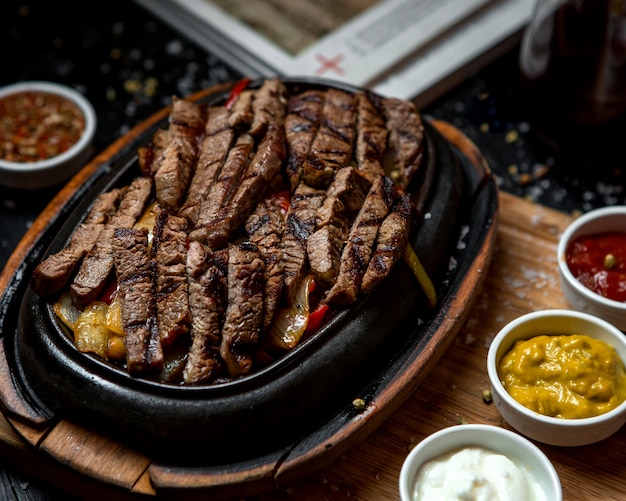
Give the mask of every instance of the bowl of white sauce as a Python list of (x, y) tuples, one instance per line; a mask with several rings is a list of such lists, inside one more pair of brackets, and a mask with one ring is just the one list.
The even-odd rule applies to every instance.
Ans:
[(419, 501), (428, 500), (465, 501), (491, 499), (498, 499), (502, 501), (562, 501), (562, 488), (557, 472), (547, 456), (534, 444), (515, 432), (495, 426), (480, 424), (463, 424), (442, 429), (425, 438), (410, 452), (403, 464), (399, 479), (400, 501)]

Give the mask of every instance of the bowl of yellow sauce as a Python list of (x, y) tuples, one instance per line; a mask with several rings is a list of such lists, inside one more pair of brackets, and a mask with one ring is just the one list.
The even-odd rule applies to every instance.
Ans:
[(489, 348), (487, 366), (494, 402), (503, 418), (516, 430), (528, 437), (551, 445), (568, 446), (587, 445), (607, 438), (621, 428), (626, 421), (626, 337), (615, 325), (588, 313), (566, 310), (545, 310), (526, 314), (509, 323), (496, 335)]

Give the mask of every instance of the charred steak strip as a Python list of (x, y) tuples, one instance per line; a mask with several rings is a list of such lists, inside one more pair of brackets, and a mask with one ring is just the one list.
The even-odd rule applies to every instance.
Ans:
[(158, 210), (154, 228), (152, 247), (156, 272), (155, 281), (157, 316), (157, 325), (161, 343), (164, 351), (170, 350), (180, 336), (187, 333), (189, 328), (188, 284), (185, 270), (187, 246), (187, 223), (185, 219), (168, 213), (162, 210)]
[(308, 155), (320, 122), (325, 93), (317, 90), (310, 90), (289, 98), (287, 113), (285, 120), (285, 130), (288, 153), (287, 163), (285, 168), (291, 187), (291, 191), (295, 190), (301, 179), (305, 161)]
[(230, 128), (241, 128), (248, 127), (252, 122), (254, 113), (252, 107), (252, 103), (254, 99), (256, 91), (248, 89), (241, 92), (235, 101), (230, 111), (230, 115), (228, 119)]
[(163, 355), (155, 321), (155, 303), (150, 254), (148, 246), (148, 233), (146, 229), (137, 230), (124, 228), (118, 228), (114, 231), (112, 246), (117, 276), (123, 328), (127, 353), (127, 361), (128, 371), (134, 375), (161, 371), (163, 362)]
[(420, 166), (423, 154), (424, 129), (421, 117), (413, 103), (395, 98), (385, 98), (383, 103), (389, 134), (388, 143), (394, 166), (394, 171), (398, 173), (400, 177), (397, 181), (402, 187), (407, 188), (413, 176)]
[(95, 245), (83, 260), (79, 270), (70, 288), (70, 292), (75, 305), (84, 306), (97, 298), (103, 289), (112, 272), (114, 265), (111, 246), (115, 228), (131, 228), (143, 212), (146, 207), (152, 191), (152, 181), (148, 178), (140, 177), (134, 179), (124, 194), (117, 211), (110, 219), (100, 234)]
[(306, 183), (301, 183), (293, 195), (287, 215), (283, 243), (283, 269), (285, 284), (285, 294), (288, 304), (293, 303), (298, 287), (308, 271), (307, 246), (307, 241), (315, 228), (316, 214), (325, 197), (325, 191), (309, 187)]
[(252, 368), (253, 352), (257, 347), (259, 338), (263, 312), (264, 266), (263, 261), (259, 256), (258, 249), (251, 243), (230, 247), (228, 270), (228, 304), (222, 334), (220, 353), (226, 364), (231, 377), (237, 377), (249, 373)]
[(384, 175), (384, 156), (387, 143), (387, 131), (384, 119), (373, 102), (374, 96), (364, 91), (357, 92), (358, 113), (357, 126), (357, 134), (355, 154), (358, 168), (369, 175), (371, 180), (376, 176)]
[(190, 242), (187, 257), (186, 268), (189, 284), (189, 305), (191, 316), (191, 331), (192, 343), (183, 373), (183, 379), (185, 383), (194, 384), (212, 381), (225, 373), (225, 365), (220, 355), (221, 335), (225, 307), (227, 300), (227, 284), (228, 250), (224, 249), (214, 253), (209, 248), (198, 242)]
[(42, 297), (48, 297), (57, 293), (69, 282), (84, 257), (94, 246), (108, 219), (116, 212), (122, 191), (118, 189), (114, 189), (109, 192), (101, 194), (96, 200), (85, 220), (75, 230), (67, 246), (56, 253), (49, 256), (40, 263), (33, 272), (32, 286), (35, 293)]
[(402, 195), (396, 202), (389, 214), (382, 223), (379, 230), (374, 253), (363, 278), (361, 292), (369, 294), (379, 282), (388, 276), (394, 266), (403, 254), (408, 239), (412, 210), (410, 199), (407, 195)]
[(224, 163), (234, 139), (234, 131), (228, 126), (229, 111), (220, 105), (210, 108), (205, 131), (206, 135), (201, 144), (199, 155), (194, 176), (190, 184), (186, 199), (180, 210), (180, 214), (188, 220), (193, 227), (197, 222), (202, 202), (207, 196)]
[(285, 216), (278, 197), (274, 196), (260, 201), (254, 211), (248, 218), (245, 225), (250, 241), (256, 245), (264, 262), (265, 268), (264, 310), (263, 314), (262, 329), (265, 330), (269, 328), (281, 299), (284, 282), (283, 272), (282, 251), (281, 243), (285, 226)]
[(329, 285), (333, 283), (339, 271), (341, 252), (356, 212), (360, 209), (370, 186), (369, 180), (353, 167), (344, 167), (338, 171), (326, 194), (326, 197), (316, 215), (316, 230), (307, 241), (307, 251), (311, 270), (317, 282)]
[(348, 165), (352, 157), (356, 123), (356, 98), (351, 94), (330, 88), (326, 93), (322, 114), (322, 121), (314, 139), (308, 156), (304, 164), (303, 179), (311, 186), (318, 188), (327, 188), (331, 181), (336, 170)]
[(273, 121), (267, 128), (267, 131), (248, 167), (243, 175), (239, 185), (231, 200), (221, 208), (216, 218), (207, 225), (207, 234), (206, 241), (210, 247), (216, 249), (225, 246), (228, 240), (248, 216), (265, 193), (272, 182), (280, 173), (282, 164), (286, 156), (284, 128)]
[(360, 290), (362, 280), (370, 260), (379, 227), (389, 211), (397, 192), (395, 185), (389, 177), (379, 175), (374, 181), (356, 218), (351, 228), (341, 256), (339, 273), (334, 284), (325, 298), (325, 302), (340, 305), (347, 305), (354, 302)]
[(244, 133), (238, 137), (235, 145), (230, 149), (225, 163), (215, 183), (212, 185), (207, 197), (202, 204), (196, 226), (190, 235), (190, 240), (207, 242), (208, 227), (217, 215), (222, 207), (229, 203), (239, 184), (243, 175), (251, 160), (254, 150), (254, 140), (251, 135)]
[(261, 87), (257, 90), (252, 104), (253, 116), (253, 120), (250, 126), (250, 133), (256, 137), (260, 137), (264, 135), (270, 123), (276, 123), (282, 127), (286, 113), (287, 101), (287, 91), (282, 81), (278, 79), (265, 80)]

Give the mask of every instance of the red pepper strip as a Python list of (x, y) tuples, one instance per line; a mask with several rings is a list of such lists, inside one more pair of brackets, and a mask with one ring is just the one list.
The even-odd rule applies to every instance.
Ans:
[(328, 304), (322, 304), (313, 312), (309, 316), (307, 327), (307, 331), (311, 332), (319, 330), (319, 329), (323, 323), (326, 314), (329, 308)]
[(238, 98), (240, 94), (244, 91), (251, 81), (251, 78), (243, 78), (237, 82), (231, 90), (229, 95), (224, 106), (226, 109), (230, 110)]
[(118, 284), (116, 280), (111, 280), (102, 292), (99, 300), (105, 303), (110, 305), (117, 294)]

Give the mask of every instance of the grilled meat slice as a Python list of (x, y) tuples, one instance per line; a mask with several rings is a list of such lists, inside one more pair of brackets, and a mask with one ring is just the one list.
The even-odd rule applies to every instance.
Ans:
[(184, 382), (190, 384), (209, 382), (225, 374), (226, 368), (220, 354), (221, 336), (221, 330), (224, 319), (224, 311), (227, 300), (228, 248), (213, 252), (206, 246), (198, 242), (190, 242), (187, 257), (186, 268), (189, 284), (189, 305), (191, 316), (191, 331), (192, 342), (188, 357), (183, 373)]
[(204, 130), (206, 121), (206, 111), (204, 106), (190, 101), (173, 96), (172, 101), (172, 108), (169, 117), (169, 123), (170, 136), (175, 137), (188, 136), (194, 139)]
[[(387, 137), (388, 133), (384, 118), (378, 111), (378, 106), (380, 106), (380, 98), (361, 90), (357, 95), (358, 116), (357, 121), (357, 132), (355, 153), (358, 169), (366, 173), (372, 179), (377, 176), (384, 174), (384, 156), (387, 144)], [(373, 102), (375, 99), (377, 103)]]
[(267, 127), (272, 123), (276, 123), (282, 128), (286, 114), (287, 100), (287, 92), (286, 88), (281, 80), (277, 78), (270, 80), (266, 80), (256, 92), (252, 103), (253, 117), (249, 132), (256, 137), (262, 137), (266, 132)]
[(117, 188), (98, 196), (86, 218), (74, 231), (67, 246), (56, 253), (49, 256), (36, 266), (33, 272), (32, 281), (32, 286), (35, 293), (42, 297), (49, 297), (59, 292), (70, 280), (86, 254), (91, 251), (110, 217), (114, 215), (117, 210), (122, 191)]
[(190, 234), (190, 239), (203, 242), (207, 241), (208, 230), (209, 226), (222, 207), (229, 203), (249, 165), (254, 152), (254, 140), (251, 135), (244, 133), (238, 137), (236, 143), (230, 150), (221, 172), (209, 192), (207, 198), (203, 201), (195, 228)]
[(245, 220), (265, 193), (273, 181), (281, 173), (281, 167), (286, 155), (284, 128), (273, 121), (267, 126), (266, 133), (249, 165), (245, 171), (235, 193), (225, 206), (221, 208), (215, 218), (206, 227), (206, 241), (210, 247), (216, 249), (225, 246), (229, 238)]
[(413, 103), (395, 98), (387, 98), (382, 101), (389, 132), (388, 143), (393, 165), (393, 170), (400, 176), (396, 180), (402, 187), (407, 188), (413, 176), (420, 166), (423, 155), (424, 143), (424, 129), (421, 117)]
[(283, 271), (285, 283), (284, 295), (289, 303), (292, 303), (296, 295), (298, 287), (308, 272), (307, 241), (315, 229), (316, 214), (325, 197), (325, 191), (310, 187), (305, 183), (300, 183), (292, 197), (286, 218), (285, 233), (283, 239)]
[(195, 170), (196, 156), (196, 148), (193, 141), (182, 137), (176, 137), (171, 140), (160, 158), (160, 164), (154, 176), (154, 180), (157, 199), (161, 207), (173, 210), (177, 210), (183, 202), (191, 179)]
[(286, 172), (292, 191), (297, 187), (301, 179), (305, 161), (309, 153), (314, 138), (320, 123), (325, 94), (322, 90), (309, 90), (290, 98), (288, 102), (287, 114), (285, 118), (285, 130), (288, 154)]
[(379, 230), (376, 242), (376, 247), (362, 281), (361, 292), (369, 294), (380, 281), (387, 277), (404, 252), (408, 239), (410, 224), (412, 216), (412, 206), (408, 195), (401, 195), (392, 208), (389, 214), (383, 221)]
[(370, 180), (352, 167), (344, 167), (337, 172), (333, 181), (327, 190), (326, 197), (316, 215), (316, 229), (307, 241), (307, 252), (311, 270), (317, 282), (329, 285), (333, 283), (339, 271), (341, 252), (356, 212), (360, 209), (370, 186)]
[(324, 299), (325, 302), (338, 305), (347, 305), (354, 302), (360, 290), (362, 280), (370, 260), (379, 227), (389, 211), (397, 194), (397, 190), (392, 180), (386, 176), (377, 176), (374, 181), (366, 197), (362, 207), (352, 225), (344, 248), (341, 256), (339, 273), (334, 284)]
[(163, 355), (155, 320), (155, 301), (153, 285), (153, 275), (148, 240), (148, 232), (145, 228), (140, 230), (124, 228), (116, 228), (113, 235), (112, 244), (112, 253), (115, 263), (120, 301), (123, 331), (127, 353), (127, 364), (129, 373), (134, 375), (157, 372), (162, 369), (163, 361)]
[(238, 96), (230, 110), (229, 123), (229, 127), (236, 128), (247, 129), (252, 122), (254, 114), (252, 107), (253, 100), (254, 100), (256, 91), (254, 90), (248, 89), (241, 92)]
[(222, 334), (220, 353), (226, 364), (231, 377), (237, 377), (249, 373), (252, 368), (254, 350), (257, 348), (259, 338), (263, 312), (264, 266), (263, 262), (255, 245), (250, 243), (245, 243), (230, 247), (228, 270), (228, 302)]
[(322, 113), (322, 121), (313, 141), (309, 154), (304, 164), (303, 177), (306, 183), (315, 188), (327, 188), (337, 170), (348, 165), (352, 157), (356, 125), (356, 98), (351, 94), (331, 88), (327, 90)]
[(246, 220), (245, 227), (250, 241), (257, 246), (265, 265), (265, 272), (264, 307), (262, 325), (262, 331), (268, 329), (271, 324), (281, 299), (284, 282), (281, 244), (285, 227), (285, 214), (281, 205), (281, 199), (277, 196), (271, 196), (260, 201), (252, 214)]
[(146, 146), (138, 148), (138, 160), (140, 168), (144, 176), (153, 177), (159, 165), (158, 159), (159, 160), (169, 142), (169, 130), (165, 129), (158, 129), (153, 135), (151, 142)]
[(193, 227), (197, 222), (202, 202), (207, 196), (224, 163), (234, 139), (234, 131), (229, 125), (228, 120), (230, 115), (228, 110), (222, 106), (216, 106), (209, 109), (208, 118), (205, 131), (205, 137), (201, 143), (194, 176), (190, 184), (186, 199), (179, 212), (184, 217), (188, 220)]
[(152, 244), (152, 252), (156, 274), (155, 279), (157, 326), (162, 347), (165, 352), (171, 349), (180, 336), (187, 333), (189, 329), (188, 283), (185, 268), (186, 264), (187, 240), (187, 221), (183, 218), (171, 214), (159, 208), (155, 221)]
[(78, 306), (84, 306), (97, 298), (102, 291), (114, 267), (111, 245), (115, 228), (131, 228), (145, 209), (152, 192), (152, 183), (149, 178), (139, 177), (134, 179), (125, 192), (120, 202), (119, 208), (106, 224), (99, 236), (95, 245), (83, 260), (70, 288), (73, 301)]

